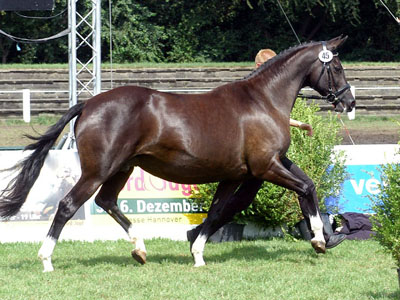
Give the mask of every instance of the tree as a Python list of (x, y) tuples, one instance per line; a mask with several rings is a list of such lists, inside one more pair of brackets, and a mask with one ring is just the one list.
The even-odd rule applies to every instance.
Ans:
[[(140, 1), (128, 0), (120, 0), (114, 3), (112, 11), (113, 44), (114, 52), (113, 50), (114, 59), (119, 62), (133, 62), (142, 61), (159, 62), (164, 60), (163, 45), (166, 39), (165, 28), (156, 21), (155, 14), (147, 7), (142, 5)], [(108, 22), (103, 22), (102, 38), (109, 44), (109, 26)], [(103, 20), (108, 19), (104, 16), (109, 14), (103, 9)]]
[[(260, 48), (273, 48), (277, 53), (298, 43), (278, 4), (278, 0), (206, 0), (202, 1), (180, 0), (150, 0), (146, 1), (128, 0), (113, 1), (112, 25), (115, 62), (138, 62), (143, 61), (166, 62), (219, 61), (251, 61)], [(279, 0), (302, 42), (312, 40), (325, 40), (345, 33), (351, 37), (341, 51), (341, 58), (355, 60), (391, 61), (400, 59), (400, 40), (399, 27), (383, 6), (379, 0), (303, 0)], [(0, 49), (3, 62), (67, 62), (67, 39), (63, 38), (43, 44), (20, 45), (21, 51), (16, 51), (16, 44), (0, 35)], [(19, 17), (13, 12), (0, 12), (0, 29), (17, 36), (35, 38), (50, 36), (67, 27), (67, 18), (66, 14), (52, 20), (33, 20)], [(108, 1), (102, 0), (102, 55), (104, 60), (109, 57), (109, 46)], [(25, 14), (37, 16), (55, 14), (66, 8), (67, 0), (56, 0), (55, 12), (26, 12)], [(396, 15), (400, 17), (400, 4), (395, 0), (384, 1)], [(87, 9), (92, 5), (90, 0), (79, 0), (76, 5), (81, 9)], [(90, 50), (88, 46), (85, 50), (90, 54)]]
[[(55, 16), (67, 8), (67, 0), (56, 0), (54, 11), (42, 11), (24, 12), (0, 11), (0, 29), (12, 35), (20, 38), (35, 39), (48, 37), (54, 35), (59, 32), (68, 27), (67, 13), (66, 12), (52, 19), (33, 19), (28, 17), (42, 17)], [(2, 63), (13, 62), (27, 63), (38, 62), (46, 63), (55, 62), (64, 62), (68, 61), (67, 51), (68, 47), (67, 37), (62, 38), (39, 44), (35, 43), (17, 43), (0, 34), (0, 48), (2, 59)]]

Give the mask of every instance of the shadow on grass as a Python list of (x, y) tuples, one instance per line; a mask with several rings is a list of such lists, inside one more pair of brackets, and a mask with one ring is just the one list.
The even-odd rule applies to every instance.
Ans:
[(96, 257), (86, 259), (82, 258), (77, 259), (74, 263), (70, 263), (70, 264), (65, 262), (64, 266), (69, 268), (69, 267), (73, 268), (74, 267), (78, 264), (91, 267), (93, 266), (104, 265), (110, 265), (110, 264), (119, 266), (124, 267), (131, 266), (132, 264), (137, 262), (133, 260), (133, 259), (129, 253), (126, 253), (128, 254), (123, 256), (109, 255), (103, 255)]
[(379, 292), (369, 293), (367, 294), (368, 298), (373, 299), (396, 299), (396, 300), (400, 299), (400, 290), (393, 292)]
[[(232, 260), (240, 260), (244, 261), (263, 260), (265, 261), (278, 260), (292, 261), (297, 263), (300, 256), (302, 262), (313, 265), (317, 264), (313, 250), (294, 249), (282, 248), (273, 250), (260, 246), (239, 246), (229, 251), (225, 251), (220, 254), (207, 254), (207, 248), (205, 251), (204, 258), (207, 263), (221, 263)], [(180, 254), (172, 254), (167, 251), (163, 254), (152, 254), (150, 250), (146, 259), (148, 264), (172, 264), (191, 265), (194, 263), (188, 247), (187, 252)], [(78, 259), (77, 263), (88, 266), (94, 266), (100, 264), (112, 264), (126, 266), (134, 264), (140, 266), (129, 254), (125, 256), (111, 256), (113, 255), (100, 256), (88, 259)], [(73, 262), (63, 265), (66, 267), (73, 266)]]
[(230, 251), (219, 254), (213, 254), (207, 255), (207, 252), (205, 252), (204, 259), (208, 262), (221, 263), (232, 260), (255, 261), (253, 260), (273, 261), (277, 261), (282, 260), (295, 262), (296, 263), (300, 260), (306, 263), (312, 264), (312, 265), (316, 264), (315, 259), (316, 255), (312, 249), (291, 249), (283, 247), (276, 249), (269, 249), (265, 247), (259, 246), (247, 246), (243, 247), (239, 247), (235, 248)]
[[(318, 263), (315, 259), (316, 255), (311, 247), (308, 249), (295, 249), (284, 247), (271, 249), (267, 247), (255, 245), (244, 246), (239, 243), (230, 250), (218, 249), (208, 249), (206, 244), (204, 256), (206, 263), (222, 263), (233, 260), (242, 261), (264, 261), (283, 260), (298, 263), (299, 260), (310, 265), (314, 265)], [(76, 256), (63, 256), (61, 251), (54, 257), (53, 262), (55, 268), (70, 269), (76, 267), (77, 264), (91, 267), (104, 265), (130, 266), (134, 265), (141, 266), (131, 256), (129, 252), (124, 255), (103, 255), (87, 258)], [(166, 249), (165, 253), (152, 253), (150, 250), (147, 256), (147, 264), (170, 264), (193, 265), (193, 259), (189, 249), (189, 243), (188, 243), (187, 250), (179, 254), (174, 253), (172, 254)], [(32, 269), (33, 266), (42, 265), (39, 259), (28, 258), (30, 259), (23, 259), (17, 263), (5, 266), (11, 269)], [(214, 254), (216, 250), (221, 253)], [(220, 247), (224, 248), (222, 242)]]
[[(267, 261), (280, 259), (284, 257), (290, 256), (298, 252), (303, 252), (300, 256), (306, 256), (310, 254), (308, 251), (302, 251), (286, 249), (282, 249), (273, 251), (269, 251), (265, 247), (257, 246), (247, 246), (233, 249), (230, 251), (219, 254), (207, 254), (207, 249), (204, 256), (204, 260), (209, 263), (221, 263), (232, 260), (241, 260), (245, 261), (258, 260), (263, 260)], [(167, 252), (164, 254), (156, 254), (152, 255), (150, 251), (147, 256), (147, 263), (152, 264), (164, 264), (168, 263), (172, 264), (193, 265), (193, 258), (188, 249), (186, 253), (178, 254), (171, 254)], [(87, 259), (79, 259), (77, 262), (87, 266), (92, 266), (105, 263), (120, 265), (132, 265), (132, 263), (139, 265), (130, 255), (124, 256), (113, 256), (103, 256)], [(73, 266), (73, 263), (67, 265)], [(309, 262), (313, 261), (311, 258)]]

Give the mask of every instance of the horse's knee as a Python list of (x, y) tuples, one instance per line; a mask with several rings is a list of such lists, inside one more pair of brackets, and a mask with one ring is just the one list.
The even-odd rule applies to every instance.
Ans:
[(300, 197), (301, 196), (307, 198), (311, 197), (314, 193), (316, 189), (314, 184), (311, 180), (304, 183), (302, 187), (302, 191), (298, 193)]
[(306, 192), (309, 196), (309, 194), (313, 194), (316, 189), (313, 181), (311, 180), (307, 180), (305, 183), (307, 187), (306, 190)]
[(301, 197), (307, 198), (310, 193), (309, 185), (308, 185), (304, 183), (301, 187), (297, 194)]

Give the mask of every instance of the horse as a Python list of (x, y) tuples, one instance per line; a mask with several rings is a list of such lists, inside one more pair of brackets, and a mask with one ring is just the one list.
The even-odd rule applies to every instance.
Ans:
[(147, 259), (147, 252), (143, 238), (117, 206), (117, 197), (135, 167), (139, 167), (156, 176), (169, 181), (186, 184), (199, 184), (211, 182), (222, 182), (215, 195), (213, 205), (199, 232), (191, 236), (191, 250), (196, 268), (204, 265), (203, 252), (208, 237), (225, 223), (234, 214), (247, 206), (264, 180), (295, 191), (309, 200), (301, 206), (304, 216), (309, 218), (314, 236), (310, 243), (317, 253), (322, 253), (326, 250), (318, 204), (313, 201), (305, 183), (287, 170), (281, 162), (290, 144), (289, 117), (299, 91), (309, 85), (334, 106), (336, 112), (350, 111), (356, 105), (336, 51), (348, 38), (340, 36), (328, 41), (306, 43), (288, 49), (273, 58), (243, 79), (220, 86), (208, 92), (200, 94), (182, 94), (168, 93), (137, 86), (123, 86), (99, 94), (71, 108), (40, 137), (28, 136), (35, 141), (24, 149), (33, 151), (27, 157), (14, 166), (17, 174), (0, 194), (0, 218), (7, 218), (16, 214), (20, 209), (39, 174), (48, 153), (67, 124), (75, 118), (74, 132), (81, 165), (81, 176), (75, 185), (60, 202), (48, 233), (38, 253), (45, 272), (54, 270), (51, 258), (58, 239), (65, 224), (84, 203), (99, 189), (94, 201), (122, 226), (134, 246), (131, 254), (135, 260), (144, 265)]

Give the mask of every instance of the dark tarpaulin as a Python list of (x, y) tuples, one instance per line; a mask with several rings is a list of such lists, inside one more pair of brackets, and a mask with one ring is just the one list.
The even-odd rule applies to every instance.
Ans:
[(372, 224), (369, 218), (370, 216), (365, 214), (359, 213), (354, 213), (350, 212), (348, 213), (344, 213), (340, 215), (342, 219), (342, 224), (343, 228), (340, 231), (340, 233), (346, 234), (346, 238), (352, 240), (364, 240), (370, 238), (376, 234), (372, 229)]

